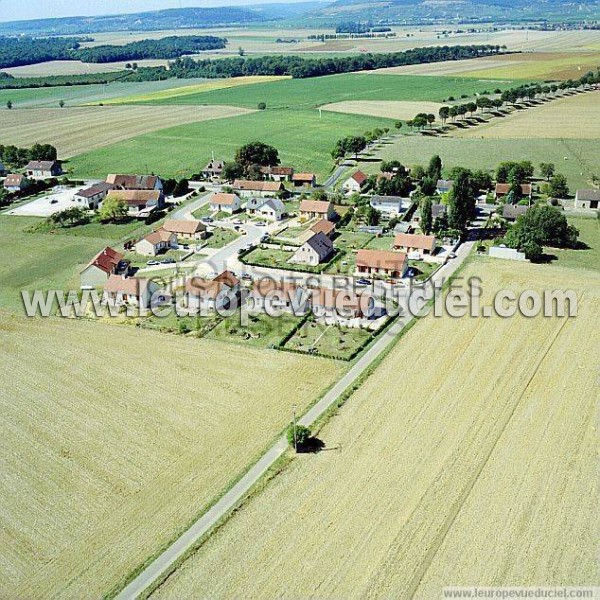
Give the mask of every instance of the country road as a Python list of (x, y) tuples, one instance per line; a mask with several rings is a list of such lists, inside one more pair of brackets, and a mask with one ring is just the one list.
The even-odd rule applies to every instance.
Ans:
[[(288, 446), (286, 436), (282, 435), (272, 447), (243, 475), (241, 479), (169, 547), (152, 562), (125, 587), (116, 598), (131, 600), (137, 597), (156, 582), (191, 548), (241, 501), (252, 488), (287, 450)], [(386, 350), (403, 329), (414, 318), (406, 312), (406, 316), (400, 317), (387, 331), (383, 333), (365, 353), (337, 383), (305, 414), (298, 421), (301, 425), (310, 426), (338, 400), (342, 395)], [(456, 251), (457, 257), (449, 262), (436, 272), (432, 279), (433, 283), (440, 283), (447, 280), (459, 267), (470, 253), (475, 242), (469, 241), (460, 246)]]

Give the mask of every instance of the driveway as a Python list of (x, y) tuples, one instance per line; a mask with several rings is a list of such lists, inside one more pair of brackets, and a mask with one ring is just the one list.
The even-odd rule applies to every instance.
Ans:
[(47, 194), (6, 212), (4, 214), (15, 216), (47, 217), (66, 209), (83, 206), (73, 200), (75, 193), (82, 189), (96, 182), (86, 182), (83, 186), (66, 188), (62, 186), (58, 186), (54, 188)]

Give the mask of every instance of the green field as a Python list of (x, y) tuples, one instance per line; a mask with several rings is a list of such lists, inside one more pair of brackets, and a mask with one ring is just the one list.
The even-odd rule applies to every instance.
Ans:
[(580, 233), (579, 240), (588, 248), (573, 250), (547, 249), (546, 252), (557, 257), (555, 264), (567, 267), (571, 267), (583, 269), (600, 270), (600, 220), (594, 217), (568, 217), (569, 223), (577, 228)]
[(330, 76), (302, 79), (293, 79), (228, 89), (210, 91), (152, 101), (151, 104), (223, 104), (254, 108), (261, 102), (265, 102), (270, 109), (292, 108), (296, 109), (309, 108), (328, 103), (350, 100), (401, 100), (412, 101), (423, 100), (440, 102), (450, 96), (458, 98), (464, 94), (470, 96), (485, 90), (492, 91), (497, 87), (510, 87), (510, 82), (494, 83), (478, 81), (473, 79), (449, 77), (430, 77), (387, 75), (368, 73), (350, 73)]
[(282, 163), (293, 165), (296, 169), (316, 172), (321, 178), (330, 172), (333, 165), (330, 152), (339, 138), (352, 134), (359, 134), (376, 127), (393, 127), (393, 122), (387, 119), (330, 113), (324, 113), (320, 119), (317, 111), (300, 110), (274, 113), (265, 111), (228, 119), (220, 119), (171, 128), (137, 137), (86, 153), (69, 160), (66, 166), (78, 176), (104, 178), (108, 172), (157, 172), (163, 177), (191, 175), (205, 166), (214, 151), (215, 156), (228, 160), (232, 159), (237, 148), (247, 142), (257, 140), (272, 144), (279, 149)]

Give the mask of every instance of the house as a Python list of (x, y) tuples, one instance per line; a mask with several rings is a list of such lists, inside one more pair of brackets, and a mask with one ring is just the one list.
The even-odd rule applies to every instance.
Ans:
[(296, 316), (303, 316), (309, 309), (310, 294), (306, 289), (286, 282), (277, 282), (268, 278), (262, 278), (255, 282), (247, 298), (248, 311), (252, 313), (266, 313), (272, 315), (283, 312), (293, 313)]
[(574, 204), (575, 208), (584, 209), (598, 209), (600, 200), (600, 189), (582, 189), (576, 191)]
[(256, 212), (256, 214), (269, 221), (281, 221), (285, 215), (287, 210), (285, 204), (280, 199), (274, 198), (264, 201), (263, 203)]
[(508, 221), (515, 221), (519, 216), (524, 214), (528, 211), (529, 207), (525, 205), (520, 205), (504, 204), (502, 211), (502, 217)]
[(313, 313), (316, 318), (330, 318), (341, 317), (346, 319), (363, 318), (370, 318), (374, 315), (375, 303), (373, 297), (367, 293), (356, 294), (352, 291), (344, 290), (337, 290), (325, 288), (316, 288), (311, 290), (311, 308)]
[(437, 245), (437, 241), (434, 235), (421, 235), (405, 233), (400, 233), (395, 236), (393, 246), (394, 250), (399, 250), (405, 253), (432, 254), (433, 254)]
[(245, 210), (247, 214), (252, 215), (256, 214), (257, 211), (262, 205), (265, 201), (265, 199), (260, 197), (254, 197), (247, 200), (245, 206)]
[(175, 234), (178, 240), (201, 240), (207, 237), (207, 228), (200, 220), (181, 220), (167, 219), (161, 228), (166, 231)]
[(411, 223), (404, 221), (399, 221), (394, 228), (393, 233), (396, 234), (405, 233), (409, 233), (413, 231), (413, 227), (412, 227)]
[(336, 230), (333, 222), (326, 219), (322, 219), (310, 227), (310, 231), (314, 234), (319, 233), (326, 235), (329, 239), (333, 239)]
[(237, 304), (237, 294), (239, 290), (239, 280), (231, 273), (226, 271), (213, 280), (209, 280), (198, 277), (193, 277), (186, 280), (185, 295), (186, 305), (190, 312), (196, 312), (204, 313), (216, 310), (228, 310), (233, 304)]
[(277, 181), (262, 181), (240, 180), (235, 180), (232, 186), (233, 190), (241, 197), (249, 197), (253, 196), (260, 197), (272, 197), (283, 191), (285, 189), (282, 183)]
[(209, 180), (218, 180), (222, 179), (222, 177), (224, 166), (224, 161), (218, 160), (211, 160), (201, 172), (202, 178)]
[(149, 308), (152, 296), (158, 289), (158, 285), (151, 280), (132, 277), (124, 277), (120, 275), (111, 274), (103, 287), (105, 299), (113, 301), (116, 305), (128, 304), (144, 308)]
[(161, 252), (173, 248), (177, 248), (177, 238), (176, 234), (162, 229), (158, 229), (140, 240), (135, 245), (135, 253), (146, 256), (155, 256)]
[(124, 200), (128, 207), (129, 214), (138, 218), (146, 218), (153, 210), (162, 210), (164, 207), (164, 196), (160, 190), (120, 190), (112, 189), (107, 194), (104, 200), (116, 198)]
[(60, 161), (54, 160), (50, 161), (30, 161), (25, 168), (26, 174), (29, 178), (36, 179), (45, 179), (58, 176), (63, 173)]
[(439, 179), (436, 184), (436, 192), (440, 195), (450, 192), (452, 189), (453, 184), (453, 180), (449, 180)]
[(163, 185), (159, 177), (152, 175), (135, 175), (109, 174), (107, 177), (106, 182), (113, 185), (115, 189), (126, 190), (147, 190), (162, 191)]
[(74, 201), (85, 206), (87, 208), (93, 210), (97, 209), (102, 201), (113, 188), (112, 184), (110, 184), (103, 182), (95, 184), (90, 187), (79, 190), (73, 197)]
[(368, 176), (360, 170), (356, 172), (345, 181), (342, 187), (343, 190), (346, 194), (359, 193), (361, 192), (362, 187), (368, 179)]
[(240, 210), (241, 206), (241, 199), (235, 194), (217, 192), (219, 193), (213, 193), (210, 199), (210, 209), (214, 212), (224, 212), (230, 214), (232, 214)]
[(130, 262), (123, 260), (124, 255), (110, 247), (106, 247), (100, 251), (80, 273), (81, 287), (95, 287), (104, 284), (111, 275), (116, 274), (120, 274), (127, 271)]
[(371, 197), (370, 202), (371, 207), (377, 210), (383, 214), (390, 217), (397, 216), (405, 212), (406, 208), (410, 202), (409, 199), (398, 196), (385, 196), (375, 195)]
[[(508, 183), (497, 183), (495, 187), (494, 197), (497, 200), (501, 199), (508, 195), (511, 189), (512, 184)], [(524, 184), (520, 184), (522, 197), (526, 197), (531, 199), (532, 195), (532, 186), (529, 182)]]
[(301, 219), (306, 220), (317, 218), (329, 220), (333, 220), (335, 213), (333, 203), (328, 201), (310, 200), (302, 200), (299, 209)]
[(295, 253), (289, 262), (298, 264), (302, 264), (310, 266), (316, 266), (326, 261), (333, 256), (334, 252), (333, 244), (329, 237), (322, 233), (314, 233)]
[(6, 176), (4, 182), (4, 186), (6, 190), (13, 193), (22, 191), (31, 185), (31, 181), (23, 175), (19, 174), (10, 174)]
[(356, 263), (357, 273), (361, 275), (371, 275), (378, 274), (390, 277), (403, 277), (406, 273), (408, 267), (408, 263), (406, 254), (397, 252), (376, 250), (368, 250), (362, 249), (357, 252)]
[(295, 187), (316, 187), (316, 175), (311, 173), (294, 173), (292, 177), (292, 182)]
[(260, 172), (266, 180), (269, 180), (278, 182), (291, 181), (294, 174), (294, 170), (292, 167), (280, 166), (268, 166), (260, 168)]

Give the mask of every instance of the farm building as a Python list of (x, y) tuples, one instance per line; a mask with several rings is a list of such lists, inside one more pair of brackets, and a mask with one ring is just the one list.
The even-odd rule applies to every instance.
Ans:
[(146, 218), (153, 210), (162, 210), (164, 207), (164, 197), (161, 190), (111, 190), (106, 194), (106, 199), (111, 199), (115, 198), (124, 200), (128, 207), (128, 213), (132, 216), (139, 218)]
[[(497, 201), (507, 196), (511, 189), (511, 184), (507, 183), (497, 183), (495, 187), (494, 196)], [(521, 192), (522, 197), (526, 197), (531, 199), (532, 195), (532, 185), (528, 183), (520, 184)]]
[(7, 191), (12, 192), (19, 192), (24, 190), (31, 184), (30, 180), (23, 175), (19, 174), (10, 174), (5, 177), (4, 183), (4, 187)]
[(310, 200), (303, 200), (300, 204), (299, 210), (301, 219), (307, 220), (315, 218), (319, 218), (332, 221), (335, 215), (334, 204), (328, 201)]
[(265, 219), (271, 221), (278, 221), (282, 220), (286, 213), (286, 208), (284, 203), (279, 198), (266, 199), (257, 210), (256, 214)]
[(163, 186), (162, 182), (158, 176), (152, 175), (135, 175), (109, 174), (107, 177), (106, 182), (113, 185), (115, 189), (126, 190), (162, 190)]
[(368, 178), (366, 174), (359, 170), (357, 171), (345, 181), (342, 187), (343, 191), (347, 194), (360, 193), (363, 185), (364, 185)]
[(399, 250), (406, 253), (433, 254), (436, 248), (437, 242), (435, 236), (429, 235), (423, 235), (404, 233), (398, 233), (395, 237), (393, 246), (394, 250)]
[(516, 221), (517, 217), (524, 214), (528, 211), (529, 207), (524, 205), (517, 205), (507, 204), (503, 206), (502, 217), (509, 221)]
[(100, 251), (80, 273), (81, 287), (94, 287), (104, 284), (111, 275), (116, 274), (120, 274), (127, 271), (129, 265), (129, 261), (124, 261), (124, 255), (110, 247), (106, 247)]
[(576, 191), (575, 200), (574, 204), (575, 208), (586, 209), (593, 209), (595, 210), (599, 208), (600, 198), (600, 189), (582, 189)]
[(299, 316), (305, 314), (309, 309), (309, 294), (307, 290), (290, 283), (282, 282), (275, 282), (273, 279), (263, 278), (254, 283), (253, 287), (248, 296), (247, 301), (249, 312), (258, 313), (265, 312), (271, 315), (282, 312), (287, 312)]
[(292, 182), (295, 187), (315, 187), (317, 182), (316, 175), (311, 173), (295, 173), (292, 177)]
[(290, 261), (292, 263), (302, 264), (312, 266), (316, 266), (328, 260), (334, 253), (334, 249), (332, 241), (323, 233), (315, 233), (296, 251)]
[(149, 307), (153, 293), (158, 290), (158, 285), (151, 280), (132, 277), (128, 278), (113, 274), (108, 279), (103, 288), (105, 293), (105, 297), (118, 304), (128, 304), (145, 308)]
[(238, 195), (220, 192), (218, 193), (213, 193), (210, 199), (210, 209), (214, 212), (224, 212), (230, 214), (232, 214), (240, 210), (241, 206), (241, 200)]
[(235, 180), (232, 186), (233, 190), (240, 196), (244, 198), (253, 196), (258, 197), (262, 197), (275, 196), (285, 189), (282, 183), (275, 181), (261, 181), (239, 180)]
[(278, 182), (291, 181), (294, 174), (294, 170), (292, 167), (280, 166), (266, 166), (260, 168), (260, 172), (266, 180), (269, 180)]
[(158, 229), (140, 240), (135, 245), (135, 249), (136, 253), (146, 256), (155, 256), (161, 252), (173, 248), (177, 248), (177, 238), (176, 234), (162, 229)]
[(112, 184), (109, 184), (102, 181), (87, 188), (82, 189), (75, 193), (73, 199), (79, 204), (85, 205), (89, 209), (94, 210), (98, 209), (99, 205), (106, 196), (113, 188)]
[(357, 254), (356, 263), (357, 273), (361, 275), (371, 275), (378, 274), (390, 277), (403, 277), (406, 273), (408, 266), (407, 258), (406, 254), (398, 252), (375, 250), (370, 250), (360, 249)]
[(224, 166), (224, 161), (218, 160), (211, 160), (205, 167), (201, 172), (201, 174), (204, 179), (216, 181), (221, 179), (222, 177)]
[(167, 219), (161, 228), (166, 231), (175, 234), (178, 239), (187, 240), (203, 240), (207, 235), (207, 228), (200, 220), (181, 220)]
[(377, 210), (383, 214), (390, 217), (397, 216), (403, 213), (410, 202), (409, 198), (405, 198), (398, 196), (385, 196), (375, 195), (371, 197), (370, 202), (371, 207)]
[(53, 177), (57, 177), (63, 173), (60, 161), (53, 160), (55, 161), (31, 161), (26, 165), (25, 170), (27, 177), (34, 179), (47, 179)]

